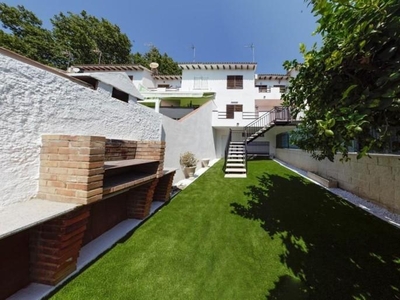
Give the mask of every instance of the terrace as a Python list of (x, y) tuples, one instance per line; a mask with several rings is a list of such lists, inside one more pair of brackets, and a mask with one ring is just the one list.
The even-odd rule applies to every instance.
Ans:
[(212, 167), (133, 233), (129, 234), (111, 250), (53, 295), (54, 299), (102, 299), (106, 298), (131, 299), (249, 299), (378, 299), (398, 299), (400, 295), (398, 285), (400, 277), (400, 230), (350, 203), (271, 160), (248, 161), (249, 174), (246, 179), (223, 179), (222, 160)]

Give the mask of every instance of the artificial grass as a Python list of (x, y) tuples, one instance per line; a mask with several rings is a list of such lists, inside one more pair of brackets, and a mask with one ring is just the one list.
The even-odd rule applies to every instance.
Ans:
[(370, 215), (272, 161), (249, 161), (248, 179), (223, 179), (222, 162), (218, 163), (177, 196), (166, 206), (143, 225), (129, 238), (116, 246), (53, 296), (54, 299), (289, 299), (400, 299), (400, 230)]

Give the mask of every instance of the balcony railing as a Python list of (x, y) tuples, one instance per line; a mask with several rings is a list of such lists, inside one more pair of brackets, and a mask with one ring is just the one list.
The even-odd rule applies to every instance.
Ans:
[[(255, 119), (259, 118), (260, 114), (259, 112), (236, 112), (236, 114), (241, 113), (241, 119)], [(218, 119), (234, 119), (234, 116), (230, 117), (229, 118), (226, 111), (218, 111)]]

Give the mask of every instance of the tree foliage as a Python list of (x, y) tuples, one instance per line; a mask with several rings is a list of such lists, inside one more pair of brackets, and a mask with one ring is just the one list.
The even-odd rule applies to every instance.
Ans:
[(7, 32), (0, 30), (0, 45), (9, 49), (14, 50), (30, 58), (43, 63), (47, 63), (54, 60), (55, 54), (54, 40), (50, 31), (42, 28), (42, 21), (36, 17), (33, 13), (27, 10), (22, 6), (10, 7), (3, 3), (0, 3), (0, 21), (2, 26)]
[(400, 2), (395, 0), (308, 0), (309, 4), (313, 6), (313, 12), (317, 16), (319, 25), (316, 32), (322, 36), (323, 44), (319, 49), (315, 44), (309, 51), (302, 44), (300, 49), (304, 57), (304, 63), (300, 64), (296, 61), (287, 61), (283, 64), (287, 70), (298, 69), (298, 76), (292, 79), (288, 93), (284, 95), (285, 104), (291, 107), (294, 114), (304, 113), (303, 121), (293, 136), (293, 142), (303, 149), (312, 153), (313, 157), (317, 159), (327, 158), (332, 161), (336, 153), (341, 152), (344, 159), (348, 159), (348, 148), (354, 140), (360, 145), (359, 158), (365, 155), (371, 150), (384, 149), (394, 134), (400, 134), (392, 129), (400, 126)]
[(79, 15), (70, 12), (66, 15), (62, 13), (55, 16), (51, 21), (53, 25), (53, 33), (55, 41), (71, 56), (74, 64), (92, 64), (97, 63), (118, 64), (131, 63), (130, 52), (132, 45), (126, 34), (121, 33), (120, 28), (116, 25), (112, 24), (103, 18), (101, 20), (82, 11)]
[(177, 75), (181, 74), (181, 70), (179, 68), (177, 63), (170, 57), (166, 53), (162, 54), (159, 51), (155, 46), (151, 46), (148, 52), (143, 55), (139, 53), (135, 53), (132, 57), (135, 64), (139, 64), (148, 68), (151, 62), (155, 62), (159, 63), (158, 72), (161, 75)]
[(121, 32), (120, 28), (103, 18), (99, 19), (83, 11), (79, 14), (70, 13), (60, 13), (51, 19), (53, 27), (51, 31), (42, 27), (42, 21), (32, 12), (27, 10), (22, 6), (13, 7), (0, 2), (0, 23), (5, 30), (0, 30), (0, 45), (42, 63), (64, 69), (71, 64), (127, 64), (136, 63), (148, 67), (151, 62), (159, 63), (159, 74), (180, 74), (181, 72), (176, 62), (165, 53), (161, 55), (158, 49), (154, 46), (145, 54), (131, 54), (132, 45), (127, 35)]

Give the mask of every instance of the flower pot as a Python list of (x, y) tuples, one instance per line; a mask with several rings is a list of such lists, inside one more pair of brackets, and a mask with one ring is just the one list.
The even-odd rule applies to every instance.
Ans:
[(194, 178), (194, 174), (196, 169), (195, 165), (194, 167), (186, 167), (185, 169), (188, 175), (189, 179), (190, 179)]
[(204, 167), (208, 167), (210, 159), (209, 158), (205, 158), (203, 159), (202, 160), (202, 166)]

